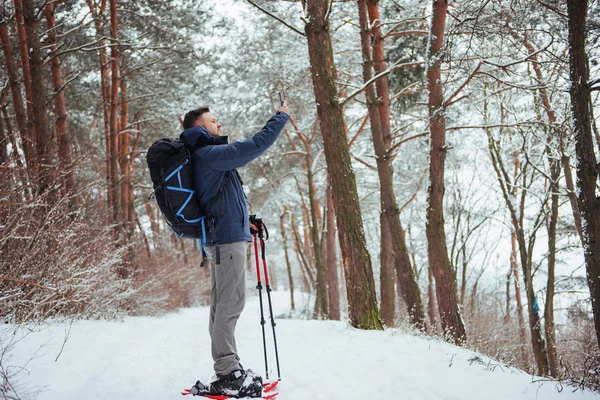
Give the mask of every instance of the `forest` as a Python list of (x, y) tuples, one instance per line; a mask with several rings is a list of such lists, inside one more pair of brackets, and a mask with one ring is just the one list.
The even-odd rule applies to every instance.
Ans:
[[(291, 319), (346, 320), (354, 329), (375, 330), (402, 327), (472, 349), (533, 374), (600, 391), (600, 134), (595, 114), (600, 113), (600, 3), (584, 0), (31, 0), (0, 0), (0, 314), (6, 324), (29, 324), (52, 319), (115, 319), (133, 315), (157, 315), (184, 307), (208, 304), (211, 287), (198, 242), (174, 236), (151, 195), (153, 190), (145, 152), (160, 137), (179, 137), (185, 112), (208, 104), (232, 142), (257, 133), (279, 106), (278, 91), (286, 95), (292, 117), (276, 142), (264, 156), (240, 170), (251, 212), (264, 220), (270, 236), (266, 246), (273, 289), (290, 292)], [(248, 255), (248, 275), (254, 280), (252, 248)], [(0, 358), (0, 373), (6, 386), (9, 376)]]

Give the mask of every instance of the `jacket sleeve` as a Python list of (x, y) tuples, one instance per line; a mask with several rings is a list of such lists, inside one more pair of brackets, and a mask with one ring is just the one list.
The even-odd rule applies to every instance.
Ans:
[(262, 154), (273, 144), (283, 129), (289, 118), (287, 114), (280, 112), (271, 117), (262, 130), (246, 140), (225, 145), (213, 146), (208, 150), (205, 160), (212, 169), (219, 171), (226, 171), (242, 167)]

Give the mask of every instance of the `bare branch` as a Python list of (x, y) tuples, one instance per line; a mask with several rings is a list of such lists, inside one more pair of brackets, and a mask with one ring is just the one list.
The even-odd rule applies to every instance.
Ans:
[(298, 29), (289, 24), (285, 21), (279, 17), (271, 13), (257, 4), (253, 1), (251, 0), (247, 0), (248, 2), (266, 14), (273, 18), (277, 20), (295, 32), (303, 36), (306, 36), (306, 34)]
[(418, 61), (416, 62), (403, 63), (401, 64), (397, 63), (393, 65), (386, 70), (376, 75), (368, 81), (360, 88), (358, 89), (341, 102), (341, 105), (344, 106), (348, 102), (359, 94), (363, 91), (370, 85), (379, 79), (390, 74), (393, 71), (404, 67), (408, 67), (422, 65), (426, 62), (422, 61)]
[(466, 86), (478, 72), (481, 66), (482, 66), (482, 62), (479, 62), (473, 71), (469, 76), (450, 97), (447, 98), (444, 102), (442, 106), (444, 108), (448, 107), (448, 105), (452, 103), (452, 101)]

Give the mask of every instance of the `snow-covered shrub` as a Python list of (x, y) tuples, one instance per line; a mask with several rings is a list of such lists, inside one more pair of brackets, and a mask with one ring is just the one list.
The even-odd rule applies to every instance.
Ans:
[[(180, 244), (180, 238), (170, 242), (172, 234), (163, 229), (164, 243), (148, 257), (150, 247), (146, 246), (139, 231), (111, 226), (106, 222), (107, 216), (92, 190), (64, 195), (59, 198), (55, 192), (53, 202), (30, 192), (15, 193), (12, 180), (5, 180), (0, 189), (11, 200), (10, 206), (1, 208), (0, 261), (0, 315), (6, 322), (17, 323), (37, 321), (55, 317), (98, 318), (112, 318), (125, 314), (154, 314), (161, 311), (202, 303), (210, 288), (210, 281), (206, 273), (198, 268), (199, 258), (190, 257), (193, 261), (190, 265), (183, 251), (175, 246)], [(184, 263), (180, 259), (184, 254)]]

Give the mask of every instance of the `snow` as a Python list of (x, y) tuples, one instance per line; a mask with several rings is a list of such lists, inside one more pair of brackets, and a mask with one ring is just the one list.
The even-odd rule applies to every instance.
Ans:
[[(282, 380), (279, 386), (279, 400), (356, 399), (421, 399), (426, 400), (499, 399), (599, 399), (596, 394), (565, 388), (560, 393), (555, 382), (532, 382), (540, 379), (477, 354), (433, 338), (420, 336), (396, 329), (381, 331), (363, 331), (352, 328), (345, 322), (286, 319), (280, 317), (276, 320)], [(208, 382), (213, 372), (207, 326), (209, 307), (193, 307), (158, 317), (129, 317), (121, 321), (77, 321), (70, 325), (51, 323), (23, 336), (14, 347), (10, 364), (14, 366), (26, 366), (27, 389), (39, 391), (39, 400), (114, 399), (191, 399), (180, 395), (180, 391), (191, 386), (198, 379)], [(255, 289), (248, 295), (246, 308), (238, 324), (237, 343), (243, 365), (265, 376), (258, 302)], [(276, 316), (289, 316), (289, 292), (272, 292)], [(270, 378), (277, 377), (273, 352), (269, 356)], [(13, 326), (5, 325), (2, 332), (3, 341), (12, 334)], [(271, 326), (266, 324), (269, 350), (273, 348)], [(305, 304), (307, 300), (299, 295), (296, 304)], [(17, 337), (27, 330), (20, 329)]]

